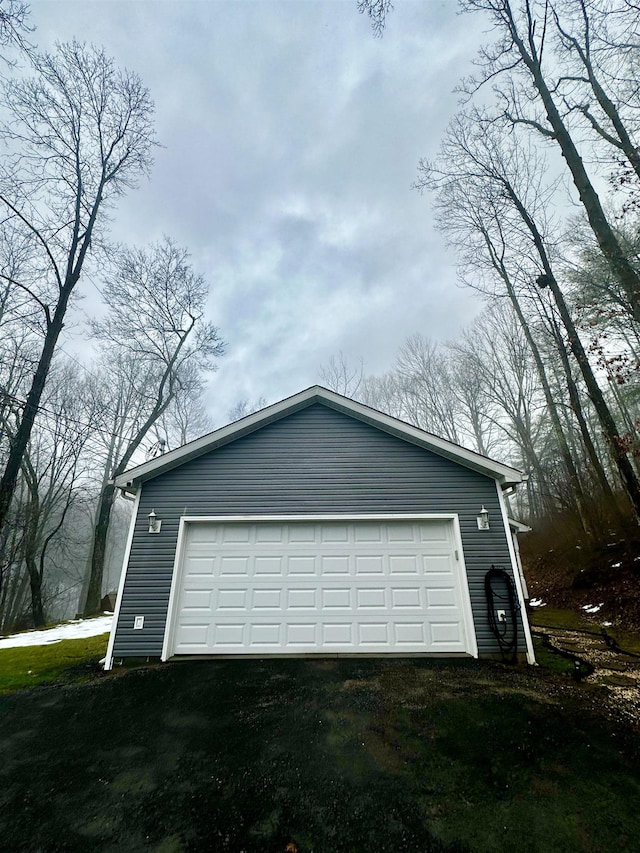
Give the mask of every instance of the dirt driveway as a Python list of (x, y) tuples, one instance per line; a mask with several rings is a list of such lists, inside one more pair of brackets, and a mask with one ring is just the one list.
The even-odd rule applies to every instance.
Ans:
[(638, 734), (604, 710), (602, 688), (573, 684), (570, 679), (550, 679), (535, 669), (515, 669), (477, 662), (272, 660), (188, 662), (118, 673), (90, 684), (36, 689), (0, 698), (0, 850), (4, 853), (68, 851), (154, 851), (158, 853), (193, 851), (360, 853), (454, 851), (540, 853), (635, 850), (640, 836), (640, 741)]

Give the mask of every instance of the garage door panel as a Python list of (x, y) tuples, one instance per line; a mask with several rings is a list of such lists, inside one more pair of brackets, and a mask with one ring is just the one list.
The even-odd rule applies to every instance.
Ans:
[(338, 555), (322, 555), (319, 560), (320, 566), (320, 573), (321, 577), (341, 575), (347, 576), (351, 574), (351, 562), (349, 554), (340, 554)]
[(249, 592), (246, 588), (235, 588), (230, 587), (217, 590), (217, 610), (221, 611), (238, 610), (245, 610), (247, 606), (247, 600)]
[(213, 646), (218, 647), (224, 646), (228, 647), (243, 648), (246, 644), (244, 636), (249, 626), (244, 622), (230, 622), (218, 621), (213, 626)]
[(356, 610), (361, 611), (371, 609), (383, 609), (387, 607), (387, 589), (383, 587), (376, 587), (366, 588), (360, 587), (355, 590), (356, 606)]
[(285, 625), (285, 645), (295, 647), (305, 646), (311, 648), (317, 646), (317, 623), (315, 622), (293, 622)]
[(417, 526), (419, 539), (423, 543), (448, 543), (450, 539), (449, 533), (450, 525), (448, 521), (438, 520), (437, 521), (419, 522)]
[(288, 529), (289, 533), (288, 541), (292, 544), (302, 543), (303, 544), (316, 544), (317, 540), (317, 526), (313, 524), (302, 524), (290, 525)]
[(408, 623), (401, 623), (393, 625), (395, 636), (395, 644), (399, 646), (409, 646), (425, 644), (424, 627), (424, 622), (410, 622)]
[(336, 544), (343, 545), (349, 541), (349, 528), (342, 523), (324, 523), (320, 525), (320, 543), (328, 545)]
[(354, 541), (358, 543), (383, 543), (382, 529), (381, 525), (375, 524), (368, 522), (357, 522), (353, 524)]
[(219, 577), (240, 576), (249, 577), (249, 558), (244, 556), (224, 556), (219, 559)]
[(335, 521), (327, 522), (246, 522), (188, 523), (173, 633), (173, 654), (252, 654), (321, 652), (324, 648), (335, 652), (469, 652), (464, 612), (468, 599), (462, 595), (455, 556), (452, 526), (449, 521)]
[(391, 589), (391, 604), (394, 609), (424, 609), (424, 603), (421, 587), (395, 587)]
[(294, 588), (286, 590), (286, 610), (317, 610), (319, 597), (318, 594), (319, 590), (314, 587), (306, 588)]
[(358, 623), (357, 627), (358, 631), (358, 644), (363, 647), (380, 646), (389, 646), (389, 624), (385, 621), (367, 622)]
[(455, 621), (431, 621), (429, 625), (431, 645), (434, 647), (446, 646), (447, 648), (452, 644), (461, 643), (462, 641), (459, 622)]
[(212, 603), (213, 591), (209, 589), (188, 589), (184, 591), (183, 604), (183, 609), (188, 612), (199, 611), (203, 611), (210, 612), (212, 608)]
[(252, 596), (252, 610), (281, 610), (284, 594), (284, 589), (275, 587), (273, 588), (255, 588), (251, 590)]
[(323, 610), (332, 610), (337, 609), (350, 610), (352, 607), (352, 589), (347, 587), (339, 587), (333, 588), (327, 587), (321, 589), (320, 592)]
[(255, 556), (253, 559), (253, 570), (252, 574), (256, 577), (266, 576), (277, 577), (284, 577), (285, 573), (285, 560), (283, 556)]
[(281, 623), (277, 622), (272, 622), (268, 623), (259, 623), (250, 625), (249, 647), (279, 647), (281, 644)]
[(215, 558), (211, 556), (199, 556), (191, 554), (187, 559), (186, 572), (186, 576), (189, 578), (200, 575), (213, 576), (215, 567)]
[(256, 525), (255, 542), (258, 544), (264, 544), (268, 543), (274, 545), (283, 544), (285, 540), (284, 535), (284, 526), (279, 524), (268, 523), (270, 524)]
[(380, 575), (384, 574), (384, 559), (382, 555), (378, 554), (372, 554), (370, 555), (357, 555), (355, 558), (355, 572), (357, 576), (370, 575)]
[(249, 544), (251, 540), (251, 531), (252, 525), (240, 523), (235, 523), (231, 524), (223, 524), (221, 527), (221, 537), (220, 541), (222, 545), (233, 544)]
[(438, 607), (442, 607), (457, 608), (458, 606), (456, 591), (453, 587), (443, 587), (439, 588), (428, 588), (426, 591), (427, 605), (430, 609), (434, 609)]
[(348, 647), (353, 648), (354, 644), (353, 631), (355, 626), (350, 622), (327, 622), (322, 624), (322, 644), (329, 647)]
[(305, 556), (289, 556), (287, 559), (287, 572), (288, 576), (295, 577), (316, 576), (316, 559), (314, 555), (307, 555)]

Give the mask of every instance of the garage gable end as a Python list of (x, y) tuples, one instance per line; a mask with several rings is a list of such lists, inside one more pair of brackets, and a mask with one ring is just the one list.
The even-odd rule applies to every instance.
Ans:
[[(463, 552), (457, 558), (464, 564), (478, 651), (495, 653), (495, 640), (489, 632), (483, 586), (484, 575), (493, 563), (511, 567), (509, 543), (503, 521), (500, 491), (496, 479), (317, 401), (242, 436), (140, 482), (137, 508), (113, 646), (113, 656), (161, 655), (167, 627), (167, 618), (181, 519), (240, 519), (327, 518), (347, 520), (362, 516), (383, 517), (390, 523), (396, 518), (439, 516), (455, 520)], [(153, 510), (162, 523), (160, 534), (149, 535), (147, 515)], [(489, 512), (490, 530), (478, 531), (477, 516), (483, 505)], [(134, 627), (136, 617), (144, 617), (142, 629)], [(456, 560), (456, 546), (451, 544), (451, 553)]]

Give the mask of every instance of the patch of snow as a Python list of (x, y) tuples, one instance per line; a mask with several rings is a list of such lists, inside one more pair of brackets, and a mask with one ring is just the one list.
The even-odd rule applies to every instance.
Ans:
[(94, 618), (73, 620), (71, 622), (59, 625), (49, 629), (24, 632), (0, 638), (0, 648), (20, 647), (53, 644), (62, 640), (82, 638), (97, 636), (110, 631), (113, 619), (112, 615)]
[(542, 607), (547, 606), (545, 602), (540, 598), (535, 597), (537, 598), (534, 598), (530, 599), (529, 604), (532, 607)]
[(618, 562), (611, 565), (612, 568), (617, 568), (621, 566), (623, 564), (620, 562)]
[(593, 614), (597, 613), (603, 606), (604, 602), (597, 605), (584, 605), (581, 607), (586, 613)]
[(613, 623), (609, 621), (606, 621), (602, 623), (603, 625), (603, 627), (610, 627), (614, 624)]

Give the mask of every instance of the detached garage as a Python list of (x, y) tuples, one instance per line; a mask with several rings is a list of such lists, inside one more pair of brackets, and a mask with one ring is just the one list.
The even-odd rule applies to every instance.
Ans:
[(383, 655), (496, 656), (501, 651), (488, 610), (484, 579), (493, 565), (501, 568), (516, 606), (505, 614), (519, 640), (519, 650), (533, 663), (531, 639), (523, 604), (521, 580), (502, 491), (522, 481), (521, 473), (320, 387), (314, 387), (123, 474), (115, 484), (135, 500), (106, 665), (110, 669), (115, 657), (152, 656), (164, 659), (199, 656)]

